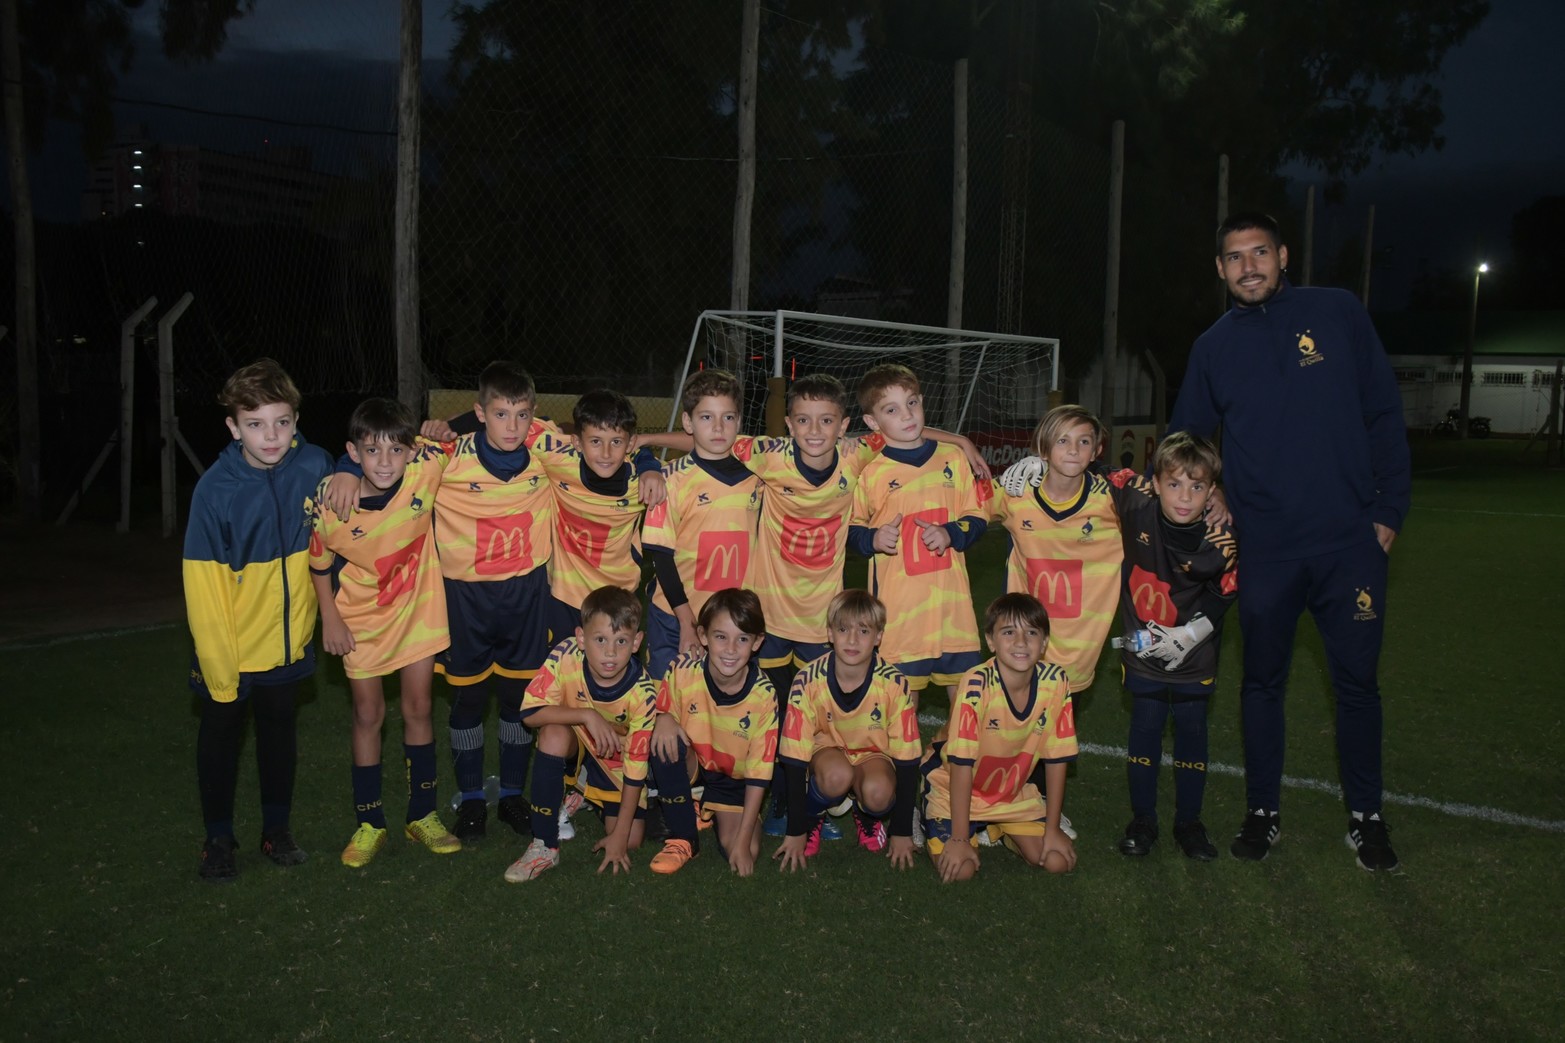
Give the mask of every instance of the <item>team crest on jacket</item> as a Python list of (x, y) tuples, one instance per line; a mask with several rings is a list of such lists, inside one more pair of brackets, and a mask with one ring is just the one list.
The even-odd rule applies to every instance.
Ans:
[(1297, 347), (1301, 354), (1299, 365), (1303, 367), (1323, 360), (1324, 356), (1318, 351), (1316, 344), (1311, 335), (1311, 330), (1307, 329), (1302, 333), (1298, 335)]
[(1353, 617), (1357, 621), (1371, 621), (1377, 618), (1373, 605), (1373, 600), (1367, 588), (1359, 588), (1356, 592), (1355, 603), (1357, 610)]

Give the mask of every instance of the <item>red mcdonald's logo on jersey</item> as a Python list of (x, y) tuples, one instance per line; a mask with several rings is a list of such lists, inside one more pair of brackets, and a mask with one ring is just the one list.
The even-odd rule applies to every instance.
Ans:
[(1032, 756), (1029, 752), (1009, 757), (983, 756), (975, 766), (973, 777), (973, 794), (991, 804), (1007, 802), (1013, 799), (1026, 781), (1026, 773), (1032, 762)]
[(1061, 739), (1075, 737), (1076, 733), (1074, 726), (1074, 702), (1068, 699), (1064, 705), (1063, 710), (1057, 721), (1056, 728), (1056, 736)]
[(921, 520), (939, 525), (946, 524), (948, 512), (943, 508), (933, 508), (904, 515), (898, 549), (902, 557), (907, 575), (921, 575), (952, 568), (953, 555), (950, 550), (938, 555), (927, 548), (923, 541), (924, 529), (916, 523)]
[(650, 729), (642, 729), (632, 734), (629, 738), (625, 759), (631, 762), (643, 763), (648, 760), (649, 754), (651, 733)]
[(475, 572), (480, 575), (500, 575), (528, 571), (533, 565), (531, 538), (533, 516), (530, 511), (497, 518), (477, 518), (475, 541)]
[(1029, 592), (1044, 605), (1051, 619), (1073, 619), (1081, 616), (1084, 584), (1082, 562), (1078, 560), (1029, 559), (1025, 563)]
[(802, 740), (803, 722), (803, 714), (797, 706), (790, 705), (787, 710), (784, 725), (784, 737), (793, 740)]
[(1171, 591), (1168, 583), (1138, 566), (1133, 566), (1129, 580), (1132, 603), (1138, 619), (1158, 623), (1164, 626), (1173, 626), (1177, 619), (1177, 612), (1171, 598)]
[(378, 590), (376, 604), (383, 607), (395, 604), (414, 589), (422, 558), (422, 552), (428, 533), (422, 533), (403, 548), (375, 560)]
[(959, 738), (976, 742), (978, 738), (978, 720), (976, 709), (969, 704), (964, 703), (958, 706), (958, 726), (957, 733)]
[(703, 591), (715, 591), (742, 586), (747, 571), (750, 548), (749, 534), (744, 531), (705, 531), (699, 537), (695, 567), (694, 588)]
[(778, 737), (775, 729), (771, 729), (766, 732), (765, 741), (762, 758), (762, 763), (775, 763), (778, 744)]
[(312, 529), (309, 545), (309, 553), (312, 558), (319, 558), (324, 556), (324, 545), (319, 529)]
[(826, 571), (834, 562), (838, 538), (843, 520), (839, 515), (827, 518), (805, 518), (786, 516), (782, 517), (781, 554), (783, 560), (810, 571)]
[(692, 742), (692, 747), (695, 751), (701, 765), (708, 770), (715, 770), (733, 778), (736, 765), (735, 759), (730, 755), (715, 748), (709, 743)]
[(902, 740), (909, 743), (920, 743), (920, 737), (918, 725), (918, 719), (916, 709), (909, 707), (904, 709), (901, 715)]
[(562, 546), (568, 548), (572, 555), (593, 567), (600, 567), (611, 531), (610, 525), (580, 516), (560, 504), (558, 510), (556, 528)]
[(1237, 589), (1238, 574), (1236, 569), (1231, 569), (1223, 574), (1220, 580), (1220, 589), (1224, 595), (1233, 595)]

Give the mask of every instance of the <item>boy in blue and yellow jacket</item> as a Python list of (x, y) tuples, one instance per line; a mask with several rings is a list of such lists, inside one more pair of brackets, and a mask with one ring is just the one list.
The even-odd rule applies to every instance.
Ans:
[(198, 482), (193, 495), (184, 548), (183, 579), (188, 622), (195, 644), (190, 683), (202, 701), (196, 767), (206, 830), (199, 873), (205, 880), (222, 881), (236, 877), (233, 811), (246, 704), (253, 706), (262, 810), (262, 853), (279, 865), (301, 864), (307, 857), (292, 838), (289, 823), (296, 759), (294, 708), (299, 682), (314, 671), (313, 635), (319, 610), (309, 574), (310, 498), (333, 464), (325, 450), (310, 445), (294, 430), (301, 396), (289, 376), (271, 359), (262, 359), (235, 372), (218, 395), (234, 440)]

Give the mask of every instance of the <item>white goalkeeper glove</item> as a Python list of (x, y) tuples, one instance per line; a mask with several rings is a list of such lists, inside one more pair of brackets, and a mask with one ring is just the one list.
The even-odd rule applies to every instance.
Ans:
[(1153, 643), (1138, 656), (1144, 660), (1161, 660), (1165, 671), (1177, 670), (1195, 648), (1214, 634), (1214, 624), (1202, 614), (1197, 614), (1184, 625), (1166, 628), (1154, 622), (1147, 623), (1147, 630), (1153, 635)]
[(1028, 456), (1007, 468), (999, 478), (1000, 484), (1007, 494), (1014, 497), (1023, 495), (1029, 487), (1035, 488), (1039, 486), (1048, 469), (1046, 461), (1039, 456)]

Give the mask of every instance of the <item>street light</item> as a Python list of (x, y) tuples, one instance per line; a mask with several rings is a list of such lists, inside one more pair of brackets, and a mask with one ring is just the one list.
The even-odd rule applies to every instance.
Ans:
[(1460, 437), (1464, 439), (1468, 438), (1473, 360), (1478, 302), (1478, 296), (1481, 276), (1490, 270), (1486, 262), (1478, 265), (1475, 269), (1470, 311), (1468, 336), (1465, 347), (1459, 407), (1460, 419)]

